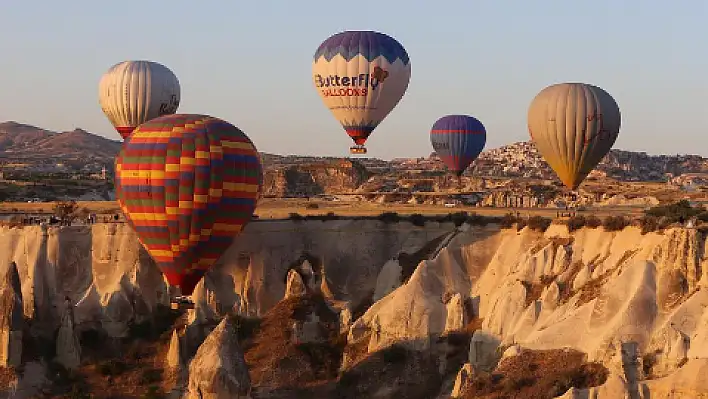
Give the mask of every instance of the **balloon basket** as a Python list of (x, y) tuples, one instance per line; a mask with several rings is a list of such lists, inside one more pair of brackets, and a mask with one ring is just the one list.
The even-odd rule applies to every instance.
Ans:
[(194, 302), (189, 297), (185, 296), (177, 296), (179, 297), (172, 298), (171, 301), (171, 309), (176, 310), (180, 310), (193, 309), (194, 307)]
[(359, 145), (355, 145), (355, 146), (350, 147), (350, 153), (353, 154), (365, 154), (367, 153), (367, 149), (363, 146)]

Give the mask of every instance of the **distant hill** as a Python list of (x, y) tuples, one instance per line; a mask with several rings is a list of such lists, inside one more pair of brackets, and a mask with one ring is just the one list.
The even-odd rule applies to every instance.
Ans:
[(55, 132), (29, 125), (8, 121), (0, 124), (0, 159), (14, 160), (65, 160), (80, 159), (102, 161), (110, 161), (120, 150), (121, 142), (105, 138), (78, 128), (72, 131), (62, 132)]
[[(65, 132), (56, 132), (25, 124), (9, 121), (0, 124), (0, 164), (22, 163), (30, 167), (44, 164), (43, 170), (55, 163), (63, 163), (72, 168), (99, 170), (104, 166), (112, 169), (113, 161), (122, 146), (120, 141), (107, 139), (79, 128)], [(649, 155), (645, 153), (612, 149), (597, 167), (596, 172), (619, 180), (642, 181), (665, 181), (669, 175), (675, 176), (687, 173), (708, 173), (708, 159), (695, 155)], [(497, 148), (486, 149), (472, 165), (478, 176), (551, 178), (555, 176), (532, 143), (528, 142), (513, 143)], [(407, 170), (439, 170), (444, 168), (433, 152), (430, 157), (400, 158), (389, 161), (372, 158), (356, 157), (356, 161), (371, 171), (382, 173), (396, 173)], [(261, 159), (266, 170), (298, 167), (304, 164), (319, 163), (323, 161), (334, 161), (342, 158), (274, 154), (261, 152)]]

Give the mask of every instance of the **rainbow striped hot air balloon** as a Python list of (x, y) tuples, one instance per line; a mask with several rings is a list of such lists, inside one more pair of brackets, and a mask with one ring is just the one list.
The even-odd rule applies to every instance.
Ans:
[(480, 121), (473, 117), (465, 115), (447, 115), (437, 120), (432, 127), (430, 134), (431, 143), (436, 153), (442, 160), (450, 171), (454, 173), (459, 177), (463, 174), (465, 170), (479, 155), (483, 149), (486, 143), (486, 129)]
[(262, 182), (260, 158), (254, 145), (242, 131), (225, 121), (205, 115), (173, 114), (157, 118), (140, 125), (124, 143), (116, 161), (116, 198), (129, 223), (135, 230), (141, 243), (156, 262), (170, 284), (180, 287), (183, 295), (191, 295), (195, 286), (204, 274), (220, 257), (252, 217)]

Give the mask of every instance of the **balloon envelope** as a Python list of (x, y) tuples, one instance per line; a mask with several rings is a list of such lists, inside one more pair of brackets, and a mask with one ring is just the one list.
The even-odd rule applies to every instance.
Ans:
[(124, 143), (116, 161), (116, 195), (119, 204), (142, 244), (172, 285), (180, 286), (183, 295), (190, 295), (203, 274), (216, 262), (253, 215), (261, 180), (261, 167), (255, 146), (241, 130), (222, 120), (204, 115), (173, 114), (157, 118), (140, 125)]
[(122, 137), (126, 139), (135, 128), (142, 123), (160, 116), (175, 113), (180, 103), (180, 86), (177, 78), (172, 71), (163, 65), (150, 61), (125, 61), (111, 67), (102, 77), (99, 83), (99, 103), (104, 113)]
[(530, 135), (538, 150), (565, 185), (574, 191), (609, 151), (618, 137), (621, 123), (621, 115), (617, 103), (606, 91), (596, 86), (582, 83), (561, 83), (544, 88), (532, 101), (528, 111), (528, 126)]
[(430, 137), (432, 145), (436, 153), (442, 160), (450, 171), (454, 172), (457, 176), (461, 176), (464, 171), (479, 155), (483, 149), (486, 143), (486, 131), (483, 125), (480, 121), (473, 117), (465, 115), (447, 115), (436, 121), (431, 130)]
[(314, 85), (325, 105), (342, 125), (347, 133), (357, 145), (363, 145), (372, 132), (400, 101), (406, 90), (410, 79), (411, 70), (409, 56), (401, 44), (390, 36), (374, 31), (345, 31), (331, 36), (320, 45), (315, 54), (312, 69)]

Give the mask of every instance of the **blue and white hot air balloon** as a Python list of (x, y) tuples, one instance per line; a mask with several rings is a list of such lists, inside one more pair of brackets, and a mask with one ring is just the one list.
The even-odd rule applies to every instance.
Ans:
[(393, 38), (385, 34), (373, 31), (345, 31), (331, 36), (320, 45), (314, 56), (312, 71), (314, 84), (324, 103), (342, 125), (356, 145), (350, 148), (351, 153), (367, 153), (364, 144), (373, 131), (401, 100), (409, 84), (411, 71), (409, 56), (401, 44)]
[(454, 172), (459, 177), (462, 175), (467, 167), (477, 158), (484, 148), (486, 141), (486, 131), (483, 125), (480, 121), (473, 117), (465, 115), (447, 115), (437, 120), (432, 127), (430, 135), (432, 145), (436, 153), (442, 160), (450, 171)]

